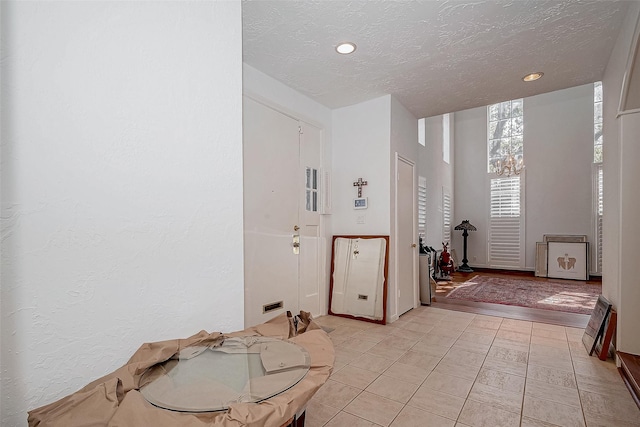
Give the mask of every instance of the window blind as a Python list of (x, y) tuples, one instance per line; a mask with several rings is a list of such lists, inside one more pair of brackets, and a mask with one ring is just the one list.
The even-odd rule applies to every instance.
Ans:
[(451, 217), (452, 207), (451, 200), (451, 196), (443, 187), (443, 243), (451, 242)]
[(427, 197), (427, 185), (426, 178), (422, 176), (419, 176), (418, 185), (418, 233), (424, 238), (426, 235), (426, 219)]
[(602, 163), (597, 165), (597, 196), (596, 219), (596, 241), (596, 272), (602, 272), (602, 240), (603, 232), (603, 172)]
[(491, 179), (490, 204), (489, 256), (489, 262), (491, 266), (496, 267), (502, 266), (506, 267), (515, 266), (520, 266), (521, 260), (521, 195), (520, 176), (512, 177)]

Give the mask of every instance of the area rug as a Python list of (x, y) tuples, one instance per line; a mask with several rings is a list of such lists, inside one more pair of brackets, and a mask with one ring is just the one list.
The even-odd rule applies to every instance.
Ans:
[(530, 280), (518, 278), (511, 278), (476, 276), (456, 287), (447, 295), (447, 299), (455, 299), (535, 308), (567, 312), (583, 314), (591, 314), (599, 295), (601, 294), (601, 284), (572, 283), (567, 281), (537, 280)]

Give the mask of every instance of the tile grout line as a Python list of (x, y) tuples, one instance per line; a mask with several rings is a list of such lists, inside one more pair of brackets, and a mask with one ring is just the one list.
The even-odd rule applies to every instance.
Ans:
[(586, 420), (586, 416), (582, 399), (575, 369), (574, 359), (569, 346), (569, 342), (568, 337), (566, 333), (566, 327), (563, 327), (565, 334), (566, 339), (567, 337), (567, 344), (569, 351), (569, 357), (571, 361), (572, 368), (574, 379), (576, 383), (576, 388), (580, 405), (580, 407), (584, 424), (586, 427), (587, 423)]
[(529, 338), (529, 344), (527, 354), (527, 361), (526, 365), (524, 387), (523, 391), (521, 407), (520, 416), (520, 426), (522, 426), (524, 415), (524, 407), (527, 387), (528, 373), (529, 364), (531, 352), (532, 345), (533, 327), (533, 322), (532, 324), (531, 330)]

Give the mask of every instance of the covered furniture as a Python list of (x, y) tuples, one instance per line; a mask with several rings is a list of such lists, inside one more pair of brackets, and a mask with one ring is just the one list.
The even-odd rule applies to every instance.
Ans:
[[(302, 412), (313, 395), (326, 381), (331, 373), (334, 362), (334, 348), (327, 334), (311, 320), (304, 333), (294, 336), (295, 332), (291, 330), (289, 318), (283, 314), (263, 324), (229, 334), (201, 332), (188, 338), (143, 344), (124, 366), (105, 376), (92, 382), (80, 390), (55, 402), (28, 412), (28, 422), (30, 427), (60, 427), (105, 426), (131, 427), (152, 426), (162, 427), (239, 426), (281, 427), (290, 423)], [(227, 410), (214, 412), (179, 412), (159, 408), (148, 402), (140, 391), (143, 376), (148, 369), (170, 359), (186, 348), (195, 347), (214, 347), (220, 345), (225, 339), (248, 336), (271, 337), (288, 340), (302, 347), (310, 357), (309, 370), (299, 382), (281, 393), (257, 403), (241, 402), (229, 405)]]

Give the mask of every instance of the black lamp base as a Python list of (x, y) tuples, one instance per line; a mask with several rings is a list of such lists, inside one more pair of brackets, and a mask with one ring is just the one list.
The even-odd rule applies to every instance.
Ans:
[(459, 267), (457, 271), (459, 272), (468, 273), (474, 272), (474, 270), (469, 267), (466, 263), (464, 263)]

